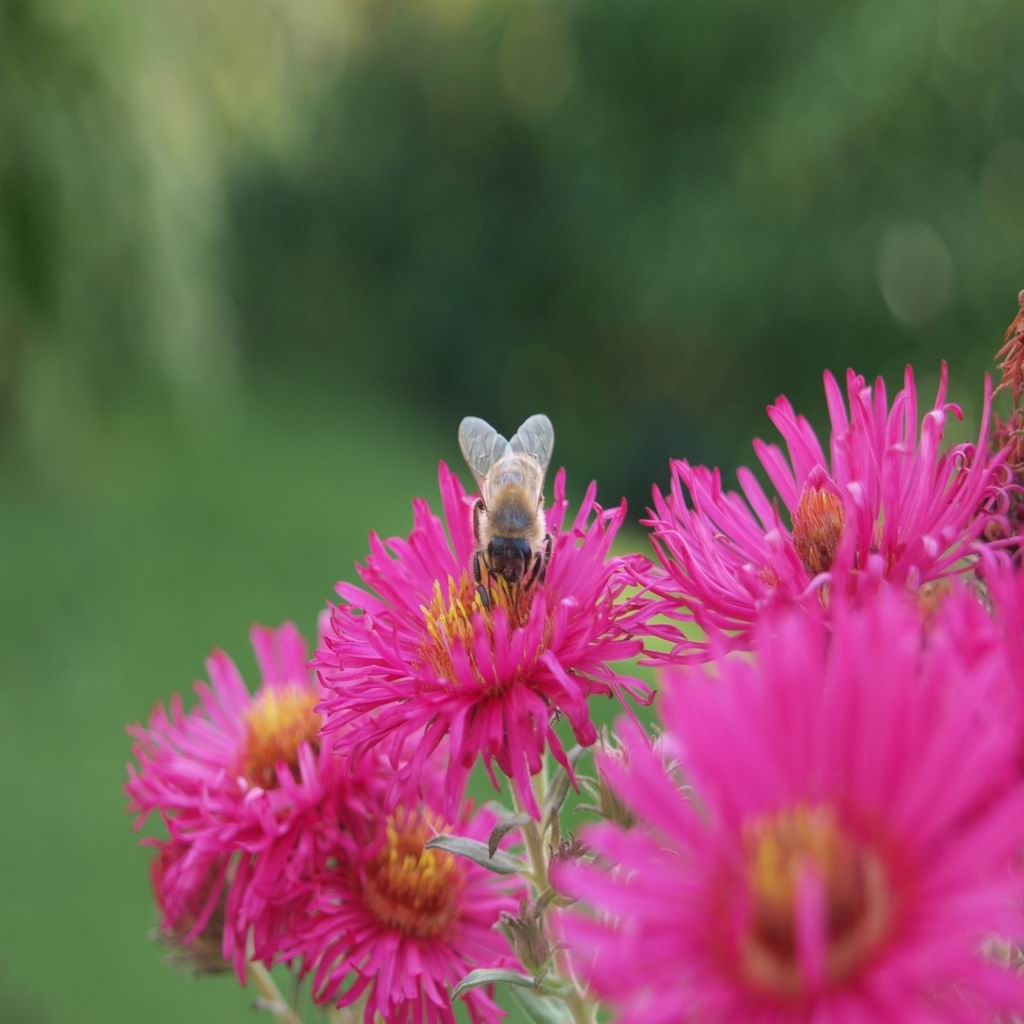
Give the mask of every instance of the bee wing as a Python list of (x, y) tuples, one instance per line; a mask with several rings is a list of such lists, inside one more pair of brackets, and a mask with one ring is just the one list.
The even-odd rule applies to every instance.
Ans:
[(520, 427), (509, 443), (510, 449), (517, 453), (525, 453), (537, 461), (541, 468), (541, 486), (548, 469), (552, 454), (554, 442), (554, 430), (550, 420), (545, 414), (535, 414), (527, 419)]
[(461, 421), (459, 429), (459, 443), (463, 456), (473, 475), (482, 494), (488, 473), (492, 467), (510, 452), (510, 443), (484, 420), (477, 417), (466, 417)]

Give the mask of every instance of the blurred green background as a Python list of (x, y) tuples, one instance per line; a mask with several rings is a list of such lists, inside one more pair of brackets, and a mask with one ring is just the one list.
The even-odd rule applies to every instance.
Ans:
[(477, 413), (510, 430), (534, 410), (551, 414), (574, 488), (596, 475), (607, 502), (626, 494), (636, 514), (672, 454), (733, 467), (767, 428), (763, 407), (783, 390), (821, 424), (820, 370), (851, 365), (895, 382), (907, 360), (931, 383), (942, 355), (951, 361), (955, 395), (973, 415), (987, 365), (1024, 282), (1024, 13), (1018, 0), (873, 0), (844, 4), (626, 0), (136, 0), (0, 0), (0, 664), (0, 755), (5, 811), (0, 850), (0, 1020), (27, 1023), (252, 1019), (246, 998), (225, 981), (193, 981), (166, 968), (145, 935), (152, 922), (145, 855), (134, 847), (121, 789), (129, 743), (122, 726), (201, 674), (206, 651), (222, 644), (248, 669), (247, 625), (293, 618), (309, 630), (332, 585), (363, 553), (367, 531), (404, 532), (412, 494), (433, 494), (437, 457), (457, 458), (454, 433), (462, 414)]

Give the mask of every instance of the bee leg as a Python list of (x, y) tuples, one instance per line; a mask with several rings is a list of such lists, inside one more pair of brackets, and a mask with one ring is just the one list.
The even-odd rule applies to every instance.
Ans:
[(542, 554), (539, 550), (533, 557), (528, 578), (527, 578), (524, 589), (528, 591), (537, 579), (542, 565)]
[(486, 506), (482, 498), (478, 498), (474, 503), (472, 517), (474, 538), (479, 548), (480, 544), (480, 529), (479, 518), (481, 512), (486, 512)]
[(479, 597), (484, 608), (489, 610), (490, 604), (490, 598), (487, 588), (483, 585), (481, 572), (482, 552), (478, 550), (474, 553), (473, 562), (473, 571)]
[(540, 582), (544, 582), (546, 575), (546, 571), (552, 554), (553, 538), (549, 532), (545, 536), (543, 557), (539, 575)]

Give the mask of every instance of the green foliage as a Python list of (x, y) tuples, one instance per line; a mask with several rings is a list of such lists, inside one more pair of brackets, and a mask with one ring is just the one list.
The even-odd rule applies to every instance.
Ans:
[(224, 0), (214, 5), (183, 5), (164, 0), (125, 4), (112, 0), (4, 0), (0, 13), (0, 429), (26, 443), (40, 462), (49, 463), (67, 435), (97, 434), (99, 420), (143, 386), (174, 394), (186, 404), (222, 395), (236, 377), (238, 345), (223, 278), (225, 184), (241, 151), (260, 161), (294, 145), (297, 106), (316, 69), (305, 66), (335, 38), (303, 20), (327, 18), (327, 0), (310, 0), (299, 13), (272, 0)]
[[(955, 378), (980, 369), (1012, 312), (1018, 286), (1024, 164), (1019, 112), (1024, 106), (1021, 23), (1004, 4), (871, 0), (853, 5), (679, 3), (675, 0), (423, 2), (390, 0), (366, 6), (361, 38), (320, 103), (309, 152), (287, 176), (249, 169), (234, 194), (234, 287), (248, 342), (269, 353), (297, 331), (304, 343), (429, 408), (482, 413), (510, 427), (538, 408), (555, 415), (561, 459), (599, 476), (610, 498), (624, 491), (641, 502), (670, 454), (726, 462), (749, 457), (748, 435), (767, 430), (762, 407), (784, 390), (811, 410), (821, 410), (820, 369), (897, 373), (911, 357), (932, 374), (942, 353), (953, 359)], [(955, 393), (975, 402), (977, 388), (968, 381)]]
[(87, 456), (82, 485), (57, 491), (34, 480), (30, 471), (4, 463), (0, 534), (4, 539), (4, 587), (0, 588), (0, 659), (5, 667), (0, 698), (0, 772), (4, 777), (5, 830), (0, 847), (0, 871), (11, 881), (0, 918), (0, 1019), (21, 1024), (195, 1020), (250, 1021), (252, 996), (229, 977), (192, 979), (165, 965), (161, 948), (146, 938), (156, 921), (149, 890), (148, 853), (138, 847), (122, 790), (130, 746), (124, 723), (146, 719), (154, 705), (177, 692), (192, 706), (192, 681), (204, 676), (204, 659), (213, 647), (227, 649), (251, 684), (257, 674), (246, 631), (252, 622), (274, 625), (291, 618), (308, 638), (335, 582), (363, 557), (371, 525), (387, 536), (409, 529), (411, 495), (436, 493), (435, 439), (397, 413), (373, 453), (343, 438), (355, 438), (364, 409), (325, 413), (267, 387), (246, 414), (205, 420), (188, 431), (175, 426), (174, 410), (149, 404), (118, 413), (100, 428), (102, 445)]

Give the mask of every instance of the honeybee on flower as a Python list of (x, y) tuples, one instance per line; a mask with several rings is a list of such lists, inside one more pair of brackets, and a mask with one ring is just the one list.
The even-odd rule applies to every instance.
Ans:
[[(512, 546), (513, 558), (497, 562), (498, 546), (488, 557), (499, 577), (483, 599), (472, 573), (474, 563), (481, 567), (480, 546), (501, 538), (501, 555), (510, 550), (500, 531), (502, 492), (486, 486), (482, 497), (490, 512), (486, 526), (474, 500), (444, 463), (438, 467), (444, 522), (420, 498), (413, 502), (413, 529), (407, 538), (370, 538), (370, 555), (358, 570), (363, 586), (339, 582), (340, 605), (334, 606), (315, 663), (327, 695), (319, 707), (328, 732), (338, 731), (340, 745), (358, 752), (384, 749), (405, 774), (419, 773), (442, 743), (447, 753), (447, 788), (454, 802), (479, 755), (496, 787), (495, 765), (509, 778), (521, 806), (536, 818), (541, 813), (531, 783), (548, 748), (571, 775), (572, 770), (553, 725), (556, 713), (564, 716), (581, 746), (592, 744), (598, 736), (587, 706), (591, 695), (650, 698), (648, 685), (612, 666), (641, 652), (635, 619), (647, 611), (626, 591), (648, 564), (643, 555), (610, 556), (611, 545), (626, 516), (626, 503), (605, 511), (596, 502), (596, 484), (589, 485), (574, 521), (568, 520), (564, 469), (555, 474), (553, 504), (540, 506), (540, 484), (554, 438), (547, 418), (532, 417), (516, 434), (537, 464), (514, 458), (508, 476), (536, 485), (536, 522), (529, 520), (529, 549), (529, 564), (522, 547)], [(501, 456), (513, 446), (494, 432), (495, 458), (471, 448), (473, 464), (498, 483), (507, 471)], [(541, 529), (551, 538), (551, 555), (537, 563), (534, 547)], [(546, 567), (543, 586), (532, 585), (527, 565), (536, 566), (537, 581)], [(483, 429), (471, 428), (470, 438), (482, 441)], [(537, 448), (527, 435), (541, 438)]]

